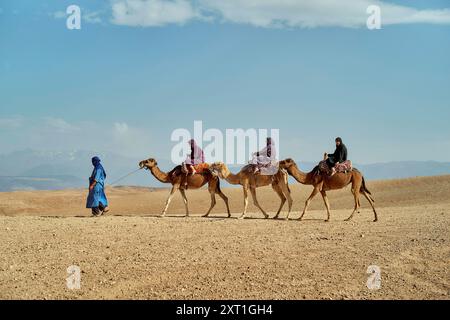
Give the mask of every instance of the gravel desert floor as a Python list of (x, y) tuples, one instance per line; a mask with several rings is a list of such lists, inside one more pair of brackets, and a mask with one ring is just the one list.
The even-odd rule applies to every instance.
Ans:
[[(172, 201), (168, 217), (157, 218), (169, 191), (127, 187), (111, 188), (107, 190), (112, 209), (106, 216), (93, 218), (84, 206), (86, 190), (0, 192), (0, 299), (446, 299), (450, 299), (450, 176), (383, 181), (369, 181), (368, 185), (375, 197), (380, 220), (374, 224), (373, 214), (363, 199), (363, 210), (350, 222), (343, 222), (352, 212), (352, 196), (349, 189), (329, 193), (332, 210), (331, 222), (323, 222), (326, 215), (321, 198), (317, 196), (303, 221), (295, 221), (311, 188), (291, 183), (295, 206), (291, 221), (266, 219), (251, 205), (249, 217), (243, 220), (236, 219), (243, 207), (242, 190), (235, 188), (225, 188), (224, 192), (230, 199), (232, 218), (226, 218), (225, 207), (220, 197), (210, 218), (200, 218), (209, 206), (209, 193), (205, 190), (187, 191), (192, 217), (184, 218), (184, 206), (179, 195)], [(262, 206), (274, 215), (279, 200), (271, 188), (263, 188), (257, 192)], [(81, 289), (71, 290), (66, 287), (67, 268), (73, 264), (81, 268)], [(368, 266), (379, 266), (381, 273), (381, 288), (377, 290), (367, 288)]]

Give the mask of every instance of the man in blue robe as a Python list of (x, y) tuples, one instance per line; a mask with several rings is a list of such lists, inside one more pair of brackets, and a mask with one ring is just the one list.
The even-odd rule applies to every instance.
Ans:
[(103, 167), (100, 162), (102, 161), (97, 157), (92, 157), (92, 163), (94, 167), (90, 178), (89, 179), (89, 195), (88, 195), (86, 207), (92, 209), (92, 214), (95, 216), (99, 216), (109, 211), (108, 202), (104, 190), (105, 185), (106, 173)]

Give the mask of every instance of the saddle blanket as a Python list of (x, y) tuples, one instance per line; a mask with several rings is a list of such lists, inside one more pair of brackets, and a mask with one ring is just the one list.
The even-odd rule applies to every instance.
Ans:
[(339, 163), (335, 165), (336, 172), (347, 172), (352, 171), (352, 162), (349, 160), (346, 161), (342, 163)]
[(265, 164), (256, 164), (250, 163), (244, 166), (244, 167), (240, 170), (244, 172), (255, 173), (255, 169), (257, 169), (255, 174), (266, 175), (274, 175), (278, 172), (279, 168), (279, 164), (277, 161), (273, 161), (273, 162)]
[[(195, 165), (194, 164), (194, 169), (195, 169), (197, 174), (201, 174), (206, 172), (209, 171), (209, 164), (207, 163), (203, 163)], [(182, 166), (182, 169), (183, 173), (188, 173), (186, 172), (185, 171), (185, 166)]]
[[(352, 162), (349, 160), (346, 161), (342, 163), (339, 163), (335, 165), (336, 172), (341, 173), (352, 171)], [(321, 172), (324, 172), (328, 174), (331, 174), (331, 168), (328, 167), (326, 160), (324, 160), (319, 163), (319, 168)]]

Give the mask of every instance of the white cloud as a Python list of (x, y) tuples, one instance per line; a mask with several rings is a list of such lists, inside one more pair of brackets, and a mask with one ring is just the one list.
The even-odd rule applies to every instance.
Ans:
[(94, 12), (88, 12), (81, 15), (81, 18), (88, 23), (93, 23), (91, 24), (97, 23), (101, 23), (102, 21), (101, 16), (100, 18), (101, 13), (98, 11)]
[(445, 23), (450, 24), (450, 10), (420, 10), (404, 6), (391, 4), (383, 1), (363, 0), (342, 0), (338, 1), (326, 0), (317, 0), (313, 1), (303, 0), (261, 0), (257, 1), (239, 0), (200, 0), (201, 4), (208, 10), (214, 11), (225, 21), (248, 24), (260, 27), (298, 27), (302, 28), (325, 27), (365, 27), (368, 16), (366, 9), (371, 5), (378, 5), (381, 9), (381, 19), (383, 25), (406, 23)]
[(125, 123), (115, 123), (114, 125), (115, 131), (119, 134), (125, 134), (127, 133), (129, 129), (127, 124)]
[(165, 0), (123, 0), (113, 2), (112, 11), (112, 22), (117, 25), (138, 26), (148, 27), (151, 26), (163, 26), (169, 24), (183, 24), (198, 17), (198, 15), (192, 4), (186, 0), (173, 0), (169, 1)]
[(23, 118), (19, 116), (13, 116), (15, 117), (1, 118), (0, 119), (0, 130), (3, 129), (18, 128), (22, 126), (23, 122)]
[(46, 117), (45, 116), (44, 120), (47, 127), (52, 130), (56, 130), (58, 132), (64, 132), (80, 130), (77, 126), (70, 124), (63, 119), (60, 118)]
[(65, 119), (53, 117), (46, 117), (35, 119), (27, 118), (20, 116), (13, 116), (15, 117), (0, 118), (0, 132), (2, 137), (8, 137), (5, 139), (0, 139), (0, 153), (7, 153), (13, 151), (25, 149), (46, 150), (97, 150), (100, 152), (113, 152), (117, 154), (132, 156), (140, 156), (149, 152), (151, 145), (151, 135), (149, 130), (145, 128), (134, 127), (124, 122), (117, 122), (107, 123), (103, 122), (83, 121), (72, 122)]
[(56, 19), (61, 19), (66, 17), (66, 13), (63, 11), (57, 11), (50, 14), (50, 15), (54, 17)]
[(110, 141), (106, 142), (107, 148), (112, 151), (119, 154), (130, 155), (139, 155), (148, 152), (151, 144), (150, 141), (150, 133), (146, 129), (137, 127), (133, 127), (125, 123), (119, 122), (114, 123), (112, 132), (107, 130), (108, 140)]
[(392, 4), (386, 1), (372, 0), (280, 0), (200, 0), (193, 1), (182, 0), (115, 0), (112, 7), (112, 23), (120, 25), (149, 27), (154, 26), (163, 26), (169, 24), (184, 24), (195, 19), (212, 19), (228, 23), (236, 23), (269, 28), (279, 27), (298, 28), (331, 27), (343, 27), (350, 28), (365, 27), (368, 16), (366, 9), (371, 5), (377, 5), (381, 7), (381, 17), (383, 25), (420, 23), (439, 24), (450, 24), (450, 9), (432, 10), (421, 10), (406, 6)]
[[(81, 19), (85, 22), (93, 24), (96, 23), (102, 23), (101, 14), (103, 14), (99, 11), (95, 11), (91, 12), (84, 9), (82, 9), (81, 12)], [(64, 19), (68, 17), (69, 16), (66, 12), (62, 11), (57, 11), (49, 14), (51, 16), (56, 19)]]

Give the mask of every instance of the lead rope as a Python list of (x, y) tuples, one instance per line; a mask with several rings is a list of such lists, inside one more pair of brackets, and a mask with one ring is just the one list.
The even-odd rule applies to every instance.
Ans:
[(111, 187), (113, 186), (119, 182), (120, 181), (124, 179), (133, 174), (142, 169), (143, 168), (139, 168), (135, 170), (120, 178), (114, 181), (110, 184), (107, 185)]

